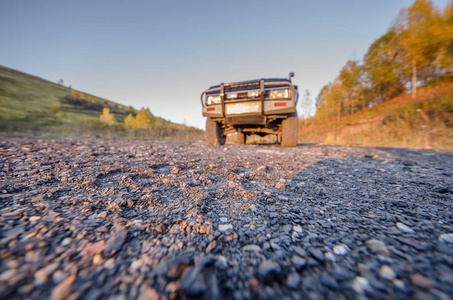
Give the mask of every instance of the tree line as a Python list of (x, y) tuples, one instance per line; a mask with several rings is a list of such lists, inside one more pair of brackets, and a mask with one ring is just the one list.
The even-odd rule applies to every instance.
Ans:
[(449, 1), (444, 10), (436, 8), (430, 0), (417, 0), (411, 7), (401, 10), (388, 31), (371, 45), (362, 60), (348, 60), (334, 81), (324, 85), (316, 99), (316, 117), (321, 119), (335, 117), (339, 120), (341, 117), (349, 115), (407, 92), (412, 91), (412, 97), (416, 98), (416, 88), (435, 82), (453, 77), (453, 0)]

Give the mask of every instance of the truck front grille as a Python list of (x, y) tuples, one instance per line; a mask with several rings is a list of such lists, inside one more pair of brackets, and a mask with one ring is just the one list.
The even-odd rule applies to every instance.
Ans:
[(244, 90), (259, 89), (260, 87), (260, 81), (252, 81), (250, 82), (246, 82), (236, 83), (225, 85), (225, 92), (231, 92), (235, 91)]

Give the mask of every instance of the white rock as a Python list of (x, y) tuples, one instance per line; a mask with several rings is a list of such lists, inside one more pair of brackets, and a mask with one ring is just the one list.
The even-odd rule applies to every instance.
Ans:
[(221, 222), (225, 223), (229, 220), (225, 217), (221, 217), (220, 220)]
[(439, 236), (439, 241), (446, 242), (444, 243), (449, 243), (453, 244), (453, 233), (449, 233), (447, 234), (443, 234)]
[(136, 270), (140, 269), (140, 268), (143, 264), (144, 263), (143, 260), (139, 259), (131, 263), (130, 268), (134, 270)]
[(368, 246), (372, 252), (387, 256), (389, 255), (389, 251), (384, 242), (381, 241), (376, 239), (370, 239), (365, 242), (366, 246)]
[(228, 230), (233, 229), (233, 225), (231, 224), (221, 224), (218, 229), (220, 230), (218, 231), (224, 232)]
[(399, 230), (404, 233), (410, 233), (412, 234), (416, 232), (411, 228), (403, 223), (399, 222), (397, 222), (396, 225)]
[(62, 246), (65, 246), (70, 244), (72, 240), (71, 238), (65, 238), (61, 243)]
[(367, 289), (369, 289), (369, 282), (366, 278), (359, 276), (357, 276), (354, 280), (352, 284), (352, 287), (355, 292), (359, 294), (364, 294)]
[(380, 269), (379, 275), (380, 273), (381, 278), (386, 279), (391, 281), (395, 279), (396, 279), (396, 274), (394, 270), (390, 267), (386, 265), (383, 265)]
[(247, 244), (249, 245), (244, 246), (242, 249), (246, 251), (259, 251), (261, 250), (260, 246), (252, 244)]
[(254, 212), (256, 212), (258, 209), (256, 205), (254, 204), (253, 203), (250, 207), (250, 210)]
[(335, 254), (343, 256), (347, 254), (349, 248), (345, 245), (344, 244), (340, 244), (335, 246), (334, 245), (333, 250)]
[(302, 233), (303, 231), (302, 227), (299, 225), (295, 225), (294, 227), (293, 225), (293, 230), (298, 233)]
[(335, 262), (336, 260), (335, 256), (330, 252), (326, 252), (325, 255), (325, 259), (332, 262)]
[(395, 279), (394, 281), (393, 279), (393, 284), (399, 288), (401, 289), (405, 289), (405, 282), (399, 279)]

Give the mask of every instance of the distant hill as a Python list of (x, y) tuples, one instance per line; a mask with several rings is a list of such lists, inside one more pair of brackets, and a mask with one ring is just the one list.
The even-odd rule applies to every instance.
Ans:
[[(49, 136), (98, 137), (152, 138), (161, 139), (200, 139), (204, 138), (204, 132), (193, 127), (172, 123), (161, 118), (152, 116), (155, 124), (149, 128), (143, 128), (134, 130), (125, 128), (124, 121), (130, 115), (135, 116), (138, 112), (132, 107), (126, 107), (120, 104), (31, 75), (2, 66), (0, 66), (0, 132), (11, 134)], [(103, 122), (100, 117), (106, 107), (112, 118), (110, 123)]]
[(428, 149), (446, 149), (453, 150), (453, 82), (444, 82), (418, 89), (416, 99), (412, 99), (412, 94), (405, 94), (351, 115), (343, 118), (339, 121), (334, 117), (328, 119), (312, 118), (300, 121), (299, 142), (310, 143), (340, 144), (370, 146), (423, 148)]

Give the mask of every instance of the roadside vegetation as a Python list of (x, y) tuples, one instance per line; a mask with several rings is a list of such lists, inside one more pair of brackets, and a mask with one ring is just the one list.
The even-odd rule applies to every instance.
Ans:
[(316, 115), (312, 118), (301, 121), (299, 142), (317, 142), (339, 144), (353, 144), (375, 146), (385, 146), (453, 149), (453, 14), (453, 1), (449, 2), (444, 10), (437, 9), (430, 0), (416, 0), (412, 6), (400, 12), (387, 32), (371, 45), (362, 60), (348, 60), (335, 80), (325, 85), (316, 98)]
[(196, 128), (173, 123), (153, 115), (147, 107), (137, 110), (130, 106), (126, 107), (120, 104), (88, 94), (83, 92), (5, 67), (0, 66), (0, 134), (7, 135), (66, 137), (132, 138), (137, 139), (190, 140), (204, 139), (204, 132)]

